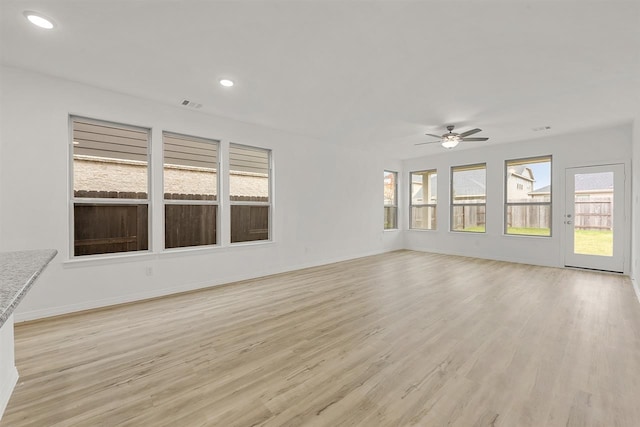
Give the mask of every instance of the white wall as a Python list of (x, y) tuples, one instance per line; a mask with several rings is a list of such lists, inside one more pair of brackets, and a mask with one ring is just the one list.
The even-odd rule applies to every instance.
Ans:
[[(16, 311), (16, 321), (41, 317), (190, 289), (202, 287), (402, 248), (402, 232), (383, 232), (383, 169), (401, 169), (401, 161), (386, 161), (374, 152), (358, 151), (288, 133), (165, 105), (26, 71), (2, 67), (2, 110), (0, 192), (2, 199), (0, 230), (0, 251), (39, 248), (55, 248), (60, 252)], [(152, 164), (161, 164), (161, 152), (156, 148), (163, 130), (271, 148), (275, 162), (274, 181), (275, 212), (273, 221), (274, 243), (168, 253), (162, 253), (159, 244), (162, 231), (159, 226), (154, 227), (152, 244), (158, 253), (130, 256), (113, 260), (69, 261), (68, 164), (68, 114), (73, 114), (152, 128)], [(156, 207), (152, 219), (158, 226), (163, 215), (160, 208), (161, 188), (151, 189)], [(146, 276), (146, 267), (152, 267), (153, 276)]]
[(631, 275), (635, 283), (638, 294), (640, 300), (640, 290), (637, 289), (640, 285), (640, 105), (639, 105), (633, 129), (633, 151), (632, 160), (633, 164), (632, 185), (633, 192), (632, 197), (632, 221), (633, 225), (632, 234), (632, 268)]
[[(2, 215), (4, 202), (3, 191), (3, 176), (2, 172), (3, 168), (3, 157), (2, 153), (4, 144), (3, 141), (4, 136), (2, 130), (5, 126), (5, 120), (4, 122), (5, 112), (5, 107), (8, 108), (10, 107), (5, 105), (1, 100), (5, 98), (5, 87), (2, 83), (1, 76), (0, 74), (0, 251), (2, 246), (2, 236), (1, 232), (3, 221)], [(2, 72), (2, 68), (0, 68), (0, 72)]]
[[(434, 231), (409, 230), (405, 232), (405, 248), (411, 249), (558, 267), (563, 265), (563, 243), (564, 170), (569, 167), (614, 163), (624, 163), (626, 174), (630, 177), (632, 128), (630, 124), (623, 124), (612, 128), (592, 130), (587, 132), (542, 138), (518, 143), (494, 145), (489, 144), (473, 149), (444, 151), (440, 154), (405, 161), (403, 167), (405, 172), (403, 180), (408, 183), (410, 171), (438, 168), (438, 229)], [(551, 154), (553, 156), (552, 167), (552, 222), (552, 238), (539, 237), (503, 236), (504, 160)], [(450, 167), (476, 163), (487, 163), (487, 195), (486, 234), (449, 232), (449, 181)], [(625, 269), (628, 274), (629, 266), (630, 238), (627, 232), (625, 247)], [(627, 184), (626, 207), (628, 214), (631, 190)], [(627, 230), (631, 229), (629, 217), (627, 214)]]
[[(640, 169), (640, 126), (626, 125), (511, 144), (455, 151), (405, 161), (385, 160), (373, 152), (358, 151), (296, 135), (161, 104), (26, 71), (3, 67), (0, 76), (2, 125), (0, 135), (0, 251), (53, 247), (60, 252), (18, 309), (15, 320), (25, 320), (202, 287), (401, 248), (439, 252), (553, 266), (562, 266), (562, 230), (564, 171), (566, 167), (607, 163), (624, 163), (629, 177), (632, 163), (636, 172)], [(274, 149), (275, 243), (163, 253), (159, 247), (162, 229), (154, 227), (153, 242), (155, 253), (110, 260), (69, 262), (68, 163), (69, 113), (151, 128), (155, 142), (163, 129)], [(504, 159), (553, 154), (553, 209), (554, 235), (550, 238), (502, 236)], [(439, 170), (438, 231), (382, 231), (382, 170), (399, 171), (399, 230), (408, 229), (408, 172), (434, 168)], [(449, 233), (448, 228), (448, 178), (450, 166), (487, 162), (488, 199), (487, 234)], [(634, 226), (625, 247), (629, 273), (631, 240), (633, 244), (633, 276), (639, 277), (640, 226)], [(627, 207), (633, 199), (633, 224), (640, 224), (640, 173), (633, 176), (633, 197), (628, 184)], [(157, 208), (162, 189), (152, 188)], [(162, 209), (156, 209), (152, 220), (160, 224)], [(161, 151), (152, 150), (153, 162), (159, 163)], [(145, 275), (147, 267), (153, 267), (153, 276)]]

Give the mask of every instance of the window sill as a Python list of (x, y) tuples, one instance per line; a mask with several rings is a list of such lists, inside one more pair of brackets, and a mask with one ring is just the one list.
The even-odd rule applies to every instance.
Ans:
[(439, 230), (437, 229), (425, 229), (415, 228), (411, 228), (407, 230), (413, 232), (420, 232), (418, 233), (425, 232), (436, 232)]
[(274, 240), (265, 240), (261, 241), (254, 241), (229, 244), (225, 246), (217, 245), (213, 245), (189, 247), (165, 249), (159, 252), (144, 251), (144, 252), (97, 255), (72, 258), (62, 262), (64, 268), (86, 267), (88, 266), (142, 261), (174, 256), (179, 256), (196, 255), (217, 252), (225, 249), (247, 247), (257, 247), (274, 244)]
[(536, 235), (516, 234), (511, 234), (503, 233), (502, 235), (503, 237), (514, 238), (527, 238), (548, 239), (554, 236), (551, 235), (547, 236), (543, 235)]
[(201, 245), (199, 246), (194, 246), (180, 247), (164, 249), (160, 252), (156, 253), (160, 257), (166, 256), (187, 254), (202, 253), (214, 252), (219, 250), (224, 247), (220, 245)]
[(270, 245), (276, 243), (272, 240), (261, 240), (257, 241), (251, 241), (243, 242), (231, 243), (227, 246), (225, 246), (226, 248), (245, 247), (255, 246), (257, 247), (265, 245)]
[(383, 229), (383, 232), (399, 232), (400, 230), (399, 228), (396, 228), (392, 229)]
[(159, 255), (150, 251), (138, 251), (140, 252), (126, 253), (95, 255), (90, 255), (71, 258), (62, 262), (64, 268), (82, 267), (95, 265), (116, 263), (129, 262), (134, 262), (152, 259)]
[(462, 231), (454, 230), (449, 230), (449, 233), (461, 234), (466, 235), (487, 235), (487, 233), (486, 231), (482, 232)]

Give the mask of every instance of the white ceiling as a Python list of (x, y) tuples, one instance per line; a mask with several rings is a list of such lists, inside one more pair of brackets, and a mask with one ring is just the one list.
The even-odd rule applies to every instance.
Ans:
[[(443, 133), (445, 124), (456, 124), (459, 131), (479, 126), (491, 145), (631, 121), (639, 94), (640, 56), (640, 1), (601, 1), (424, 1), (420, 2), (304, 1), (217, 2), (207, 1), (41, 0), (28, 1), (0, 0), (1, 63), (24, 68), (175, 105), (185, 98), (204, 105), (201, 111), (307, 135), (328, 142), (382, 150), (392, 157), (410, 158), (444, 150), (437, 144), (417, 147), (413, 144), (429, 140), (423, 133)], [(48, 32), (30, 25), (22, 15), (24, 10), (36, 10), (55, 19), (58, 28)], [(216, 81), (225, 76), (238, 82), (231, 90), (220, 87)], [(532, 127), (551, 125), (551, 131), (533, 133)]]

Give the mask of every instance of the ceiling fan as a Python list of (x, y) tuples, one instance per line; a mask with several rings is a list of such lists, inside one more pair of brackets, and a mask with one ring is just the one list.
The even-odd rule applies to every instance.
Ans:
[(478, 128), (476, 128), (459, 134), (454, 132), (453, 133), (454, 125), (450, 125), (446, 127), (449, 132), (442, 135), (436, 135), (427, 133), (426, 135), (440, 139), (437, 141), (433, 141), (414, 144), (416, 145), (420, 145), (436, 143), (441, 143), (442, 146), (450, 149), (455, 147), (461, 142), (477, 142), (486, 141), (490, 138), (484, 137), (477, 137), (469, 138), (469, 136), (477, 133), (482, 131)]

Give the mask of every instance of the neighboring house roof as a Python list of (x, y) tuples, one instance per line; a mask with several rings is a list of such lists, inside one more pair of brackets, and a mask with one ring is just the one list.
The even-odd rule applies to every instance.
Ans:
[[(613, 190), (613, 173), (594, 173), (592, 174), (581, 174), (575, 175), (575, 192), (608, 192)], [(548, 185), (528, 193), (532, 195), (539, 194), (549, 194), (552, 186)]]
[(534, 181), (533, 173), (531, 169), (523, 165), (518, 165), (520, 166), (515, 166), (510, 168), (511, 175), (515, 175), (526, 180), (530, 181)]
[(416, 201), (424, 203), (424, 204), (433, 203), (435, 202), (435, 198), (432, 198), (432, 200), (424, 200), (423, 189), (421, 185), (420, 185), (418, 189), (416, 190), (412, 196), (412, 199)]
[(454, 196), (457, 198), (473, 196), (485, 196), (486, 192), (486, 169), (472, 169), (459, 172), (464, 174), (464, 179), (459, 179), (455, 180), (453, 188)]
[(549, 194), (551, 190), (551, 186), (549, 185), (542, 187), (533, 191), (529, 193), (530, 195), (539, 194)]
[(425, 202), (424, 201), (423, 189), (421, 184), (417, 184), (418, 188), (412, 195), (412, 200), (421, 201)]

